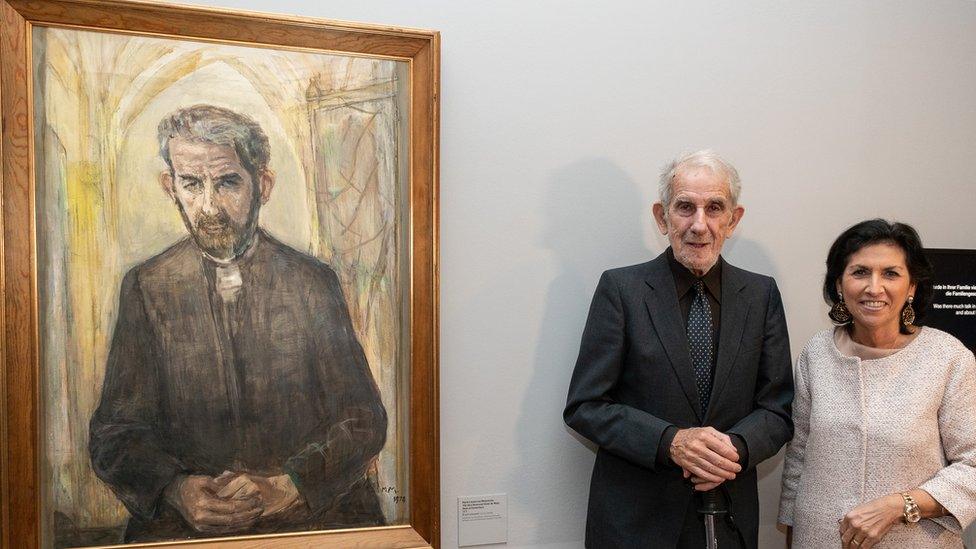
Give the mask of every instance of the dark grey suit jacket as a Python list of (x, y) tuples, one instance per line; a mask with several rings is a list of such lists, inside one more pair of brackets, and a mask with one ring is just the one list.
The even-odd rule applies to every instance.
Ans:
[(364, 474), (384, 444), (388, 419), (363, 351), (355, 335), (338, 278), (330, 267), (281, 243), (262, 231), (252, 254), (238, 263), (243, 283), (233, 313), (238, 335), (227, 332), (219, 296), (213, 291), (212, 270), (192, 240), (185, 239), (133, 269), (124, 278), (101, 398), (90, 424), (90, 455), (93, 469), (131, 512), (125, 541), (145, 541), (199, 536), (162, 497), (165, 488), (178, 474), (220, 475), (223, 471), (241, 471), (266, 476), (290, 474), (306, 503), (306, 508), (292, 516), (261, 519), (245, 534), (378, 525), (384, 522), (377, 495)]
[(726, 433), (736, 433), (746, 442), (749, 462), (735, 480), (724, 483), (733, 501), (737, 521), (750, 545), (757, 545), (758, 507), (756, 464), (774, 455), (792, 436), (791, 408), (793, 385), (790, 349), (781, 297), (773, 279), (722, 263), (721, 325), (712, 395), (706, 415), (700, 408), (687, 339), (673, 279), (665, 253), (647, 263), (604, 272), (592, 301), (563, 416), (569, 426), (599, 446), (591, 481), (586, 531), (586, 547), (643, 547), (654, 548), (675, 547), (694, 491), (678, 467), (655, 463), (662, 434), (669, 425), (685, 428), (707, 425)]

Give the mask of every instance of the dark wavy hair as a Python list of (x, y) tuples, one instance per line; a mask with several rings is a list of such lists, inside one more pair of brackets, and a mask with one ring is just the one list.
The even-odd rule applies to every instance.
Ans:
[(256, 185), (261, 172), (266, 169), (270, 159), (270, 148), (268, 138), (258, 123), (248, 116), (226, 108), (204, 104), (200, 104), (180, 109), (168, 115), (161, 120), (157, 128), (160, 155), (172, 172), (169, 143), (172, 138), (181, 138), (234, 147), (242, 166), (248, 171)]
[[(933, 295), (933, 268), (924, 253), (924, 249), (917, 231), (911, 225), (879, 219), (872, 219), (854, 225), (843, 232), (830, 247), (826, 262), (827, 269), (823, 287), (824, 299), (831, 308), (840, 300), (837, 289), (837, 282), (841, 277), (852, 255), (865, 246), (882, 243), (888, 243), (900, 247), (904, 252), (911, 282), (916, 284), (913, 305), (916, 317), (915, 324), (920, 326)], [(904, 334), (911, 333), (905, 326), (900, 325), (900, 331)]]

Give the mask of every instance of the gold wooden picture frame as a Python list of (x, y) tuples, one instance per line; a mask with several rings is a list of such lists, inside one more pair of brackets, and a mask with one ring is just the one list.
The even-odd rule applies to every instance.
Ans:
[[(214, 365), (214, 384), (250, 397), (276, 383), (301, 392), (269, 399), (267, 407), (242, 411), (231, 405), (233, 422), (247, 414), (278, 415), (284, 438), (304, 406), (339, 417), (280, 474), (300, 487), (309, 477), (345, 474), (376, 496), (385, 526), (321, 519), (305, 528), (230, 530), (201, 538), (177, 535), (144, 543), (126, 531), (127, 546), (438, 548), (439, 544), (438, 291), (439, 36), (437, 32), (126, 0), (0, 0), (0, 105), (2, 109), (2, 269), (0, 273), (3, 342), (0, 375), (0, 547), (107, 546), (119, 542), (91, 527), (116, 522), (140, 506), (104, 472), (127, 461), (102, 439), (118, 430), (118, 410), (146, 409), (136, 397), (191, 409), (196, 397), (132, 388), (149, 370), (132, 369), (147, 357), (162, 364), (193, 353), (165, 348), (182, 336), (161, 324), (174, 317), (169, 305), (182, 299), (181, 314), (196, 301), (184, 292), (154, 294), (153, 285), (188, 288), (181, 275), (157, 269), (188, 249), (195, 262), (212, 262), (209, 291), (218, 342), (259, 357), (297, 356), (298, 370), (276, 365), (271, 378), (249, 387), (246, 359), (227, 359), (224, 371)], [(257, 316), (239, 312), (258, 302), (248, 285), (257, 267), (227, 267), (239, 260), (257, 263), (263, 252), (276, 259), (275, 295)], [(243, 465), (245, 472), (224, 471), (213, 491), (266, 496), (257, 465)], [(189, 142), (230, 153), (233, 173), (194, 172)], [(232, 120), (257, 129), (246, 145), (193, 134), (216, 115), (207, 132)], [(373, 419), (372, 450), (359, 452), (356, 465), (336, 465), (343, 436), (359, 445), (364, 414)], [(321, 373), (294, 347), (322, 349), (332, 371), (358, 367), (359, 383)], [(235, 342), (258, 322), (286, 330), (249, 347)], [(210, 372), (184, 367), (178, 374), (157, 374), (196, 387), (208, 384)], [(259, 456), (269, 433), (231, 438)], [(343, 483), (318, 509), (341, 506), (353, 489)], [(301, 486), (289, 509), (317, 509)], [(213, 425), (180, 439), (215, 437)], [(338, 387), (309, 397), (300, 388)], [(232, 192), (245, 187), (251, 194), (235, 203)], [(142, 332), (169, 330), (158, 342)], [(373, 411), (360, 413), (364, 398), (373, 399)], [(133, 302), (161, 303), (155, 312)], [(220, 229), (234, 236), (225, 242), (216, 236)], [(193, 444), (169, 435), (168, 444)], [(233, 204), (245, 204), (239, 220)], [(167, 414), (166, 426), (180, 422)], [(205, 343), (193, 350), (206, 356)]]

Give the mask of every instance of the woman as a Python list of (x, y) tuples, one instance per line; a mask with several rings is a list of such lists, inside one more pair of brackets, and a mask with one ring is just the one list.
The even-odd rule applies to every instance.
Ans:
[(795, 434), (786, 454), (779, 518), (797, 548), (962, 548), (961, 530), (976, 518), (976, 359), (956, 338), (934, 328), (918, 326), (932, 293), (931, 270), (916, 231), (908, 225), (876, 219), (850, 227), (834, 242), (828, 254), (823, 296), (832, 307), (829, 316), (839, 327), (816, 334), (803, 349), (796, 365)]

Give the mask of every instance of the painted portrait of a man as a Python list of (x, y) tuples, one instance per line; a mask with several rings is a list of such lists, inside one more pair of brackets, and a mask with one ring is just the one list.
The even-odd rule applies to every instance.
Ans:
[(375, 525), (383, 523), (375, 489), (366, 482), (364, 471), (385, 443), (386, 414), (351, 322), (337, 277), (327, 265), (276, 240), (259, 225), (261, 207), (271, 198), (276, 176), (268, 168), (269, 146), (262, 129), (245, 115), (205, 104), (178, 110), (159, 124), (160, 152), (169, 167), (159, 178), (185, 223), (189, 236), (130, 270), (123, 281), (101, 400), (91, 420), (90, 449), (93, 468), (131, 512), (125, 541), (168, 539), (212, 533), (249, 533)]
[(43, 536), (59, 547), (328, 530), (403, 524), (409, 512), (407, 500), (408, 316), (404, 301), (407, 266), (404, 136), (409, 111), (402, 88), (405, 63), (321, 53), (283, 51), (61, 29), (38, 29), (35, 61), (39, 180), (37, 194), (44, 445)]

